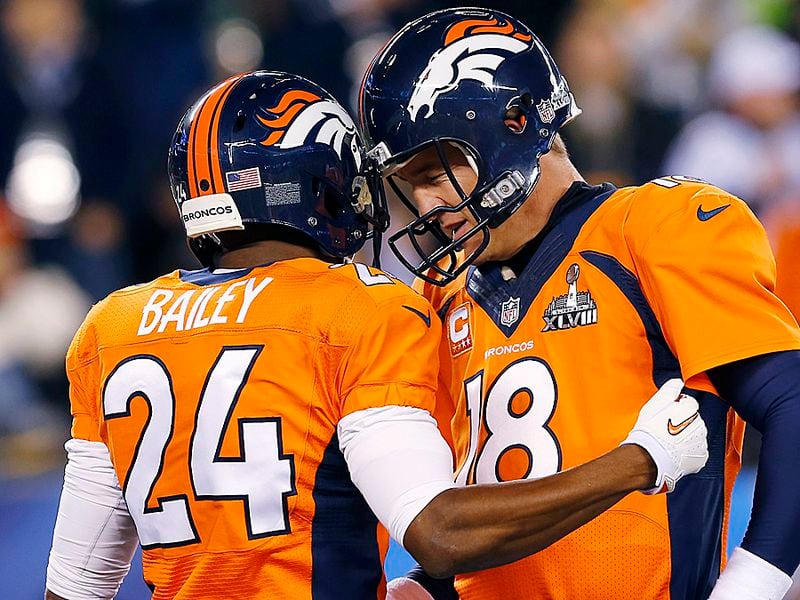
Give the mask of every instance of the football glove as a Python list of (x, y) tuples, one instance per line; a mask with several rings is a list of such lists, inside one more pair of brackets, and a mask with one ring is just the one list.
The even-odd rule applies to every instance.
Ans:
[(693, 397), (681, 393), (683, 382), (679, 379), (671, 379), (660, 388), (641, 409), (637, 420), (632, 430), (622, 444), (635, 444), (645, 449), (654, 461), (657, 471), (654, 487), (643, 492), (647, 494), (673, 491), (677, 481), (686, 475), (698, 472), (706, 464), (708, 457), (707, 431), (705, 423), (699, 413), (699, 405)]

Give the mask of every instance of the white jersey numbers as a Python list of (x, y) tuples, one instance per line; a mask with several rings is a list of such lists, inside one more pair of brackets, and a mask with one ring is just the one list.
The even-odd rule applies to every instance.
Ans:
[(171, 379), (164, 365), (159, 359), (151, 356), (132, 357), (118, 365), (107, 380), (103, 395), (103, 410), (107, 420), (130, 417), (130, 401), (137, 396), (142, 396), (149, 406), (150, 417), (144, 428), (126, 480), (123, 485), (123, 491), (128, 508), (135, 523), (142, 547), (179, 545), (199, 541), (190, 514), (186, 495), (179, 495), (158, 499), (158, 508), (147, 508), (147, 501), (162, 470), (166, 448), (172, 436), (174, 419), (175, 401)]
[[(540, 478), (560, 471), (561, 455), (557, 440), (547, 425), (555, 410), (557, 398), (556, 384), (549, 366), (538, 358), (524, 358), (509, 365), (494, 381), (483, 396), (483, 370), (465, 382), (466, 411), (470, 422), (470, 437), (467, 455), (456, 477), (457, 484), (490, 483), (519, 479)], [(479, 448), (481, 424), (485, 430), (485, 439)]]
[[(249, 539), (282, 534), (290, 531), (286, 498), (296, 493), (293, 455), (283, 455), (280, 417), (240, 419), (236, 424), (231, 424), (231, 415), (252, 368), (263, 346), (224, 347), (207, 376), (196, 414), (196, 424), (188, 450), (190, 478), (196, 500), (236, 500), (244, 502), (246, 526)], [(130, 417), (130, 403), (136, 397), (143, 397), (149, 408), (149, 417), (144, 427), (123, 488), (123, 492), (143, 548), (177, 546), (200, 542), (193, 522), (187, 494), (158, 496), (156, 507), (148, 507), (156, 484), (162, 473), (165, 455), (173, 436), (175, 412), (175, 398), (170, 374), (162, 361), (153, 356), (142, 355), (127, 359), (118, 365), (107, 379), (103, 394), (103, 410), (107, 420)], [(225, 434), (232, 427), (238, 427), (240, 456), (222, 457), (220, 451)]]
[(280, 440), (280, 419), (276, 417), (243, 419), (239, 423), (241, 457), (225, 458), (219, 456), (221, 443), (230, 425), (230, 415), (255, 361), (262, 347), (224, 348), (208, 377), (197, 415), (197, 426), (193, 436), (190, 469), (197, 498), (210, 500), (231, 499), (245, 500), (247, 507), (246, 516), (249, 539), (289, 532), (288, 516), (285, 512), (285, 496), (295, 493), (293, 459), (283, 456)]
[(688, 182), (708, 184), (706, 181), (692, 177), (680, 175), (672, 175), (670, 176), (657, 178), (652, 180), (651, 183), (655, 184), (668, 189), (676, 187), (683, 182)]

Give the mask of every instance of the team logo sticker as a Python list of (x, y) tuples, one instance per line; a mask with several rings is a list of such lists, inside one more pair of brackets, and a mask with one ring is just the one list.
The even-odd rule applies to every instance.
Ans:
[(598, 320), (597, 306), (589, 290), (579, 291), (577, 285), (580, 274), (580, 266), (574, 262), (568, 269), (566, 275), (566, 281), (568, 285), (568, 293), (554, 298), (544, 312), (543, 317), (545, 325), (541, 332), (570, 329), (582, 326), (596, 324)]
[(286, 149), (296, 148), (311, 142), (325, 143), (333, 147), (342, 160), (348, 152), (352, 157), (358, 170), (361, 166), (361, 153), (358, 145), (356, 127), (351, 117), (341, 106), (310, 91), (302, 90), (288, 90), (279, 100), (276, 105), (265, 109), (262, 114), (256, 114), (257, 121), (269, 131), (267, 137), (259, 143), (265, 146)]
[(425, 69), (415, 81), (413, 91), (408, 104), (408, 109), (411, 119), (416, 121), (420, 115), (424, 119), (430, 117), (434, 111), (434, 105), (439, 97), (457, 88), (461, 81), (468, 80), (477, 81), (487, 87), (493, 86), (495, 72), (508, 57), (518, 54), (530, 48), (534, 41), (532, 35), (517, 31), (511, 22), (502, 24), (495, 18), (488, 19), (468, 19), (451, 24), (446, 33), (443, 47), (434, 53)]
[(454, 358), (472, 349), (473, 344), (473, 339), (471, 329), (471, 304), (467, 302), (456, 307), (450, 311), (447, 317), (447, 330), (451, 353)]

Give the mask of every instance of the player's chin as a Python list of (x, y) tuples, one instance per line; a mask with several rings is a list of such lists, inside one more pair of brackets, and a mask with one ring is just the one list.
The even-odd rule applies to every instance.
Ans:
[[(480, 249), (483, 241), (482, 234), (479, 233), (469, 238), (457, 247), (458, 252), (462, 253), (464, 257), (469, 257)], [(493, 250), (491, 242), (483, 251), (480, 251), (472, 262), (472, 264), (478, 265), (493, 259), (491, 257)]]
[[(459, 255), (459, 263), (466, 259), (470, 259), (475, 252), (479, 249), (479, 244), (471, 243), (468, 242), (461, 246), (459, 246), (457, 250)], [(478, 253), (474, 258), (470, 260), (470, 264), (478, 266), (492, 259), (486, 257), (486, 250)]]
[[(503, 261), (513, 256), (513, 252), (508, 252), (499, 247), (490, 240), (490, 242), (485, 249), (478, 254), (472, 262), (476, 266), (491, 262)], [(479, 250), (482, 241), (479, 236), (475, 236), (479, 239), (474, 238), (464, 243), (464, 255), (468, 257), (474, 252)]]

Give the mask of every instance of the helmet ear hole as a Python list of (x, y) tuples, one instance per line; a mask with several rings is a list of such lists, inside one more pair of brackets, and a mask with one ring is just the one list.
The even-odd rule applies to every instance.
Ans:
[(503, 121), (506, 127), (515, 134), (521, 134), (524, 130), (527, 124), (527, 118), (523, 110), (517, 106), (512, 106), (506, 110)]
[(326, 182), (316, 179), (313, 184), (314, 188), (314, 193), (320, 198), (323, 210), (332, 218), (335, 219), (341, 218), (345, 213), (345, 209), (342, 200), (337, 192), (330, 187)]
[(238, 132), (242, 130), (246, 122), (247, 116), (244, 110), (240, 110), (237, 112), (236, 119), (234, 125), (234, 132)]

